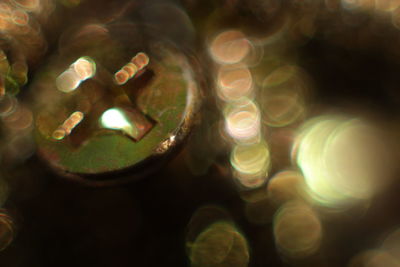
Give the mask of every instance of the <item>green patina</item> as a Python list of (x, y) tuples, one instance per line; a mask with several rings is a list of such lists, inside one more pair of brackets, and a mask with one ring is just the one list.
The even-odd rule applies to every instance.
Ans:
[(156, 123), (149, 133), (139, 141), (135, 142), (127, 136), (117, 131), (93, 136), (79, 148), (75, 148), (65, 141), (58, 142), (43, 136), (39, 133), (36, 134), (40, 145), (40, 149), (45, 158), (49, 160), (60, 168), (68, 172), (93, 174), (118, 170), (132, 166), (144, 160), (153, 154), (156, 147), (180, 127), (184, 117), (185, 110), (187, 105), (188, 87), (188, 82), (183, 77), (183, 69), (172, 60), (167, 59), (164, 64), (157, 64), (157, 71), (155, 78), (142, 94), (138, 97), (137, 102), (139, 108), (146, 114), (156, 121)]

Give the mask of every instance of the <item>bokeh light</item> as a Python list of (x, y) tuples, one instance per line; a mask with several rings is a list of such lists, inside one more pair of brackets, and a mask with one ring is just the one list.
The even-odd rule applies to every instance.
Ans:
[(235, 145), (231, 153), (231, 163), (235, 171), (235, 175), (239, 182), (244, 186), (250, 188), (258, 187), (265, 183), (270, 167), (270, 154), (268, 146), (264, 142), (245, 145)]
[(116, 72), (114, 76), (114, 80), (117, 85), (122, 85), (124, 84), (134, 77), (138, 73), (140, 74), (142, 70), (144, 70), (149, 63), (149, 58), (146, 53), (140, 52), (130, 60), (132, 61), (128, 63), (123, 66), (120, 70)]
[(224, 64), (232, 64), (237, 63), (243, 60), (247, 56), (251, 49), (250, 41), (248, 40), (242, 32), (235, 30), (229, 30), (218, 34), (212, 42), (210, 48), (210, 52), (212, 56), (215, 61)]
[(81, 80), (82, 81), (84, 81), (91, 78), (95, 75), (96, 71), (96, 65), (94, 61), (91, 58), (87, 57), (81, 57), (72, 65), (74, 70)]
[(137, 70), (141, 70), (143, 69), (148, 65), (150, 60), (149, 59), (148, 55), (143, 52), (139, 52), (138, 54), (131, 59), (131, 63), (132, 63), (139, 69)]
[(304, 101), (305, 95), (308, 90), (308, 85), (303, 73), (297, 66), (287, 65), (278, 68), (275, 70), (264, 79), (262, 86), (260, 104), (263, 114), (263, 122), (269, 126), (276, 127), (281, 127), (286, 126), (302, 118), (305, 112), (305, 105)]
[(389, 253), (387, 251), (379, 249), (372, 249), (374, 250), (370, 250), (364, 251), (358, 254), (351, 259), (348, 265), (348, 267), (396, 267), (400, 266), (400, 262)]
[[(257, 93), (254, 82), (249, 63), (258, 64), (262, 57), (262, 53), (258, 53), (249, 40), (242, 32), (235, 30), (228, 30), (218, 34), (213, 40), (209, 49), (210, 54), (213, 59), (218, 65), (218, 71), (215, 77), (216, 94), (221, 100), (221, 108), (224, 118), (224, 132), (222, 129), (220, 135), (231, 145), (230, 162), (233, 175), (239, 187), (250, 189), (258, 188), (265, 184), (271, 167), (270, 152), (267, 144), (263, 137), (263, 130), (261, 127), (261, 112), (257, 102), (253, 98)], [(264, 52), (263, 48), (257, 50)]]
[[(334, 109), (378, 120), (357, 108), (378, 95), (367, 83), (378, 77), (391, 94), (380, 93), (373, 107), (378, 109), (386, 103), (393, 114), (384, 114), (378, 125), (394, 124), (392, 134), (398, 138), (397, 108), (396, 70), (391, 71), (393, 57), (380, 54), (380, 42), (390, 40), (390, 46), (397, 47), (399, 39), (390, 39), (382, 29), (396, 34), (400, 28), (400, 0), (327, 0), (317, 1), (243, 0), (121, 1), (103, 1), (97, 6), (86, 0), (4, 0), (0, 5), (0, 64), (0, 133), (4, 140), (0, 144), (0, 160), (7, 162), (7, 157), (32, 154), (35, 144), (30, 135), (33, 125), (37, 126), (38, 156), (62, 173), (81, 173), (87, 168), (90, 180), (107, 171), (100, 179), (114, 179), (114, 169), (106, 166), (110, 162), (126, 167), (139, 165), (147, 168), (145, 159), (184, 139), (179, 133), (192, 130), (183, 112), (199, 115), (202, 125), (194, 131), (196, 146), (184, 145), (185, 153), (193, 153), (192, 168), (199, 179), (182, 178), (188, 166), (175, 163), (170, 169), (179, 169), (179, 177), (173, 177), (175, 185), (167, 195), (172, 204), (179, 200), (187, 211), (207, 200), (227, 205), (248, 235), (256, 253), (265, 248), (270, 250), (274, 239), (278, 251), (286, 258), (306, 258), (318, 252), (324, 238), (345, 230), (335, 224), (347, 216), (356, 221), (354, 213), (331, 212), (367, 202), (387, 185), (390, 162), (386, 153), (385, 137), (372, 123), (346, 116), (331, 115), (316, 117), (334, 105)], [(249, 249), (244, 235), (225, 213), (211, 222), (201, 222), (195, 237), (187, 244), (191, 266), (249, 266)], [(360, 266), (399, 266), (398, 233), (392, 233), (380, 248), (363, 254)], [(167, 210), (145, 219), (144, 228), (157, 226), (163, 216), (173, 218), (162, 227), (170, 231), (174, 219)], [(365, 58), (368, 65), (374, 66), (383, 58), (388, 61), (381, 73), (373, 68), (356, 68), (353, 58)], [(317, 256), (333, 260), (319, 266), (336, 266), (344, 261), (333, 249)], [(259, 256), (250, 265), (268, 266), (274, 259), (269, 252)], [(325, 229), (332, 217), (325, 216), (323, 226), (319, 217), (326, 209), (337, 216), (332, 229)], [(205, 88), (204, 95), (185, 90), (198, 80)], [(204, 108), (199, 112), (186, 102), (204, 99)], [(163, 41), (172, 44), (174, 52), (164, 58)], [(55, 17), (47, 14), (46, 2), (57, 5)], [(147, 197), (143, 203), (145, 218), (148, 206), (157, 206)], [(25, 90), (28, 78), (35, 77), (36, 86)], [(150, 239), (140, 248), (147, 252), (154, 241)], [(316, 78), (315, 89), (308, 78), (305, 69)], [(134, 144), (138, 148), (125, 153), (126, 144)], [(160, 149), (154, 149), (157, 135), (162, 139)], [(340, 240), (327, 240), (328, 249), (337, 244)], [(48, 41), (50, 54), (43, 58), (37, 56), (46, 51)], [(0, 205), (5, 204), (8, 193), (0, 196)], [(32, 101), (35, 109), (30, 110), (24, 100)], [(142, 140), (153, 124), (158, 127)], [(318, 266), (314, 263), (300, 262), (300, 266)], [(190, 17), (185, 13), (184, 6), (191, 6)], [(129, 175), (136, 176), (136, 168), (129, 168)], [(290, 148), (294, 140), (292, 162), (290, 162)], [(177, 64), (186, 56), (189, 64)], [(75, 153), (86, 148), (92, 146), (85, 154)], [(341, 102), (336, 97), (343, 93), (346, 99)], [(296, 131), (305, 119), (311, 119)], [(244, 202), (238, 201), (237, 195), (243, 196)], [(183, 51), (183, 58), (174, 54)], [(213, 217), (212, 210), (204, 216)], [(107, 151), (117, 151), (109, 157)], [(228, 179), (214, 179), (218, 175)], [(160, 232), (156, 228), (155, 241)], [(332, 76), (338, 83), (328, 80)], [(187, 220), (185, 210), (181, 215)], [(269, 232), (269, 237), (260, 233)]]
[(131, 78), (135, 76), (135, 75), (138, 71), (138, 67), (134, 64), (130, 62), (131, 63), (126, 64), (122, 69), (122, 70), (126, 71)]
[(84, 118), (84, 114), (79, 111), (75, 111), (77, 112), (72, 113), (64, 122), (61, 126), (53, 132), (53, 138), (57, 140), (60, 140), (69, 135), (72, 131)]
[(400, 229), (396, 229), (384, 237), (383, 241), (378, 248), (363, 251), (353, 256), (348, 265), (350, 267), (396, 267), (400, 266)]
[(120, 69), (122, 70), (117, 71), (114, 76), (115, 83), (118, 85), (122, 85), (124, 84), (131, 78), (129, 74), (125, 69)]
[(358, 200), (368, 199), (385, 184), (388, 168), (385, 146), (377, 130), (360, 120), (336, 116), (323, 116), (314, 119), (305, 124), (298, 136), (295, 146), (296, 161), (303, 172), (309, 193), (315, 201), (324, 206), (337, 207), (353, 203)]
[(236, 101), (244, 97), (249, 96), (252, 91), (253, 83), (253, 79), (249, 69), (248, 69), (246, 65), (230, 66), (232, 65), (224, 65), (220, 67), (218, 74), (218, 83), (217, 91), (220, 98), (226, 101)]
[(20, 105), (18, 105), (15, 111), (10, 114), (7, 116), (3, 116), (2, 120), (5, 126), (9, 129), (14, 131), (21, 131), (26, 130), (31, 128), (33, 124), (33, 116), (31, 110), (24, 106)]
[(258, 108), (256, 104), (250, 100), (246, 99), (240, 103), (236, 103), (227, 107), (225, 111), (225, 128), (227, 133), (238, 142), (251, 143), (259, 140), (260, 130), (260, 113)]
[(243, 236), (237, 231), (231, 223), (221, 221), (223, 222), (217, 222), (211, 225), (199, 235), (190, 249), (190, 254), (191, 266), (233, 266), (244, 267), (248, 266), (249, 258), (249, 254), (247, 242)]
[(100, 119), (100, 123), (103, 128), (117, 130), (121, 131), (135, 140), (140, 140), (152, 127), (152, 123), (145, 117), (137, 111), (124, 109), (120, 108), (113, 108), (109, 109), (103, 113)]
[(77, 60), (65, 71), (57, 77), (56, 81), (56, 85), (59, 90), (65, 93), (71, 92), (77, 89), (81, 83), (88, 79), (92, 78), (96, 72), (96, 66), (93, 60), (88, 57), (82, 57)]
[(246, 238), (238, 230), (234, 224), (228, 211), (218, 206), (211, 205), (199, 207), (192, 216), (187, 227), (186, 240), (187, 252), (192, 266), (248, 266), (249, 260), (249, 249)]
[(279, 205), (281, 205), (287, 202), (302, 198), (304, 194), (304, 180), (303, 176), (299, 172), (291, 170), (286, 170), (277, 173), (271, 178), (269, 180), (267, 187), (268, 196), (270, 200)]
[(7, 94), (3, 96), (3, 97), (0, 101), (0, 116), (3, 117), (10, 115), (15, 112), (16, 108), (17, 110), (18, 104), (17, 100), (15, 97), (8, 94)]
[(199, 235), (192, 247), (190, 257), (193, 266), (248, 266), (249, 258), (249, 254), (247, 242), (245, 238), (229, 223), (223, 222), (218, 222), (213, 224), (205, 231)]
[(103, 127), (113, 129), (123, 130), (129, 133), (130, 132), (132, 131), (132, 126), (131, 124), (122, 110), (117, 108), (113, 108), (104, 112), (101, 118), (101, 123)]
[(315, 212), (308, 206), (301, 202), (290, 202), (286, 204), (276, 213), (273, 224), (273, 229), (276, 246), (283, 255), (290, 258), (303, 258), (313, 255), (319, 248), (323, 234), (322, 226), (320, 220)]
[(57, 78), (56, 83), (57, 89), (63, 92), (67, 93), (72, 91), (79, 87), (81, 81), (77, 73), (72, 69), (68, 69), (59, 76)]

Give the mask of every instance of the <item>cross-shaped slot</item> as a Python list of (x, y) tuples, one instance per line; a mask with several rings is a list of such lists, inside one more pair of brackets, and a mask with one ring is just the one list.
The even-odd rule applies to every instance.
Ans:
[[(137, 78), (144, 73), (149, 62), (148, 56), (144, 53), (140, 52), (118, 71), (114, 75), (114, 82), (117, 86), (116, 90), (113, 94), (120, 96), (125, 99), (125, 105), (116, 106), (106, 109), (100, 116), (99, 121), (100, 127), (107, 129), (116, 130), (120, 131), (128, 136), (138, 143), (154, 126), (155, 122), (152, 118), (150, 118), (137, 107), (136, 102), (137, 92), (129, 93), (125, 91), (124, 85), (131, 79)], [(95, 64), (86, 57), (79, 59), (75, 62), (64, 72), (57, 78), (57, 88), (63, 92), (68, 93), (77, 89), (82, 82), (94, 76), (96, 71)], [(84, 114), (79, 111), (72, 113), (68, 119), (53, 132), (53, 139), (60, 140), (71, 134), (72, 130), (84, 119)], [(142, 76), (143, 81), (149, 78), (147, 74)]]

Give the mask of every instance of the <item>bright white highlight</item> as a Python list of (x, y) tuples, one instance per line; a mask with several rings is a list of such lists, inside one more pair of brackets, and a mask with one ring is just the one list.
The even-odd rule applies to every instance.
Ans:
[(102, 127), (109, 129), (120, 130), (129, 135), (133, 137), (136, 136), (134, 127), (132, 127), (132, 125), (129, 121), (124, 112), (120, 109), (116, 108), (111, 108), (113, 109), (109, 109), (102, 114), (101, 119), (101, 123)]

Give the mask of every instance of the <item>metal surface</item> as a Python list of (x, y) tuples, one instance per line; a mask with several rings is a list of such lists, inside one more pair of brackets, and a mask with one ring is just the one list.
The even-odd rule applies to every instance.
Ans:
[[(143, 51), (149, 56), (150, 63), (141, 73), (125, 83), (117, 82), (111, 76), (124, 66), (121, 62), (128, 62), (133, 55), (125, 50), (124, 44), (110, 38), (106, 45), (95, 49), (70, 49), (53, 59), (37, 78), (33, 86), (37, 104), (34, 111), (36, 120), (36, 137), (39, 154), (53, 168), (69, 177), (93, 181), (98, 180), (94, 175), (104, 175), (99, 179), (104, 183), (106, 174), (137, 167), (141, 167), (153, 158), (157, 158), (170, 152), (188, 134), (199, 99), (198, 86), (192, 69), (186, 57), (169, 44), (158, 42), (136, 50), (133, 54)], [(85, 56), (89, 58), (96, 64), (96, 74), (92, 78), (82, 81), (77, 88), (68, 92), (57, 90), (56, 81), (61, 74), (74, 60)], [(109, 109), (123, 110), (131, 126), (136, 129), (127, 132), (122, 129), (102, 127), (101, 123), (102, 115)], [(57, 130), (72, 124), (66, 136), (54, 136)], [(71, 121), (73, 112), (80, 112), (85, 116), (74, 125)], [(131, 176), (143, 176), (134, 174), (142, 173), (137, 171)], [(107, 51), (116, 51), (112, 56)], [(110, 118), (111, 122), (115, 124), (115, 118)]]

